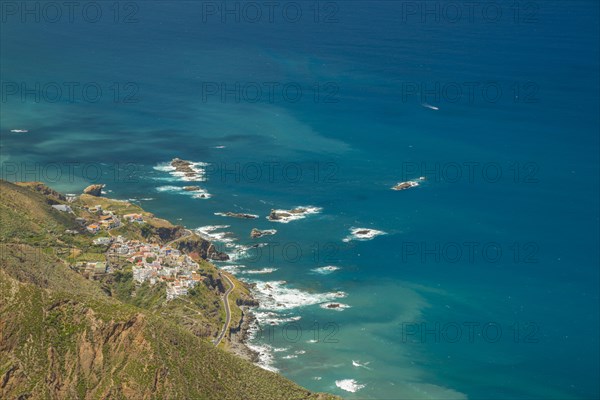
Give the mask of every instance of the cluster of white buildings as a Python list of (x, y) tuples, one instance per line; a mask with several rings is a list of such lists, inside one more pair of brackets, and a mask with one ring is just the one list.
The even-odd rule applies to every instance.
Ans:
[(147, 282), (151, 285), (161, 282), (167, 283), (167, 300), (171, 300), (180, 296), (187, 295), (189, 289), (197, 285), (204, 278), (196, 272), (199, 266), (192, 258), (171, 247), (145, 243), (138, 240), (125, 240), (121, 235), (114, 239), (110, 238), (108, 253), (109, 260), (113, 257), (123, 258), (133, 264), (133, 279), (139, 283)]
[[(187, 255), (172, 247), (145, 243), (138, 240), (127, 240), (121, 236), (116, 237), (98, 237), (92, 243), (96, 245), (108, 246), (107, 256), (112, 266), (116, 261), (127, 261), (133, 264), (133, 279), (139, 283), (149, 282), (150, 286), (164, 281), (167, 285), (167, 300), (171, 300), (188, 294), (189, 289), (195, 286), (204, 279), (197, 271), (199, 265)], [(103, 210), (100, 204), (86, 209), (92, 214), (99, 216), (99, 221), (90, 224), (83, 218), (77, 218), (78, 222), (92, 234), (96, 234), (103, 229), (110, 230), (121, 226), (121, 219), (111, 211)], [(143, 214), (132, 213), (124, 215), (120, 218), (130, 223), (144, 223)], [(78, 266), (82, 269), (92, 269), (98, 274), (102, 266), (107, 271), (106, 264), (95, 266)]]

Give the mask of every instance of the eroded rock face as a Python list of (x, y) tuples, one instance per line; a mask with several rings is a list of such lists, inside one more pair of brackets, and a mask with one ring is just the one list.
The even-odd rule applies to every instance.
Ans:
[[(34, 387), (32, 392), (22, 392), (23, 387), (31, 387), (31, 381), (38, 370), (23, 370), (20, 362), (15, 361), (4, 375), (0, 377), (0, 398), (78, 398), (78, 386), (85, 385), (87, 398), (117, 398), (128, 397), (128, 389), (135, 398), (152, 398), (152, 387), (128, 380), (126, 385), (113, 386), (110, 382), (127, 377), (121, 372), (131, 365), (138, 367), (140, 360), (146, 360), (143, 368), (152, 368), (151, 354), (153, 349), (144, 334), (145, 320), (143, 314), (138, 314), (129, 319), (121, 321), (108, 321), (97, 317), (95, 313), (84, 305), (74, 301), (55, 303), (44, 310), (48, 330), (47, 335), (51, 337), (58, 337), (57, 331), (62, 327), (53, 321), (58, 321), (72, 328), (69, 338), (68, 351), (62, 351), (49, 342), (41, 341), (46, 349), (38, 354), (39, 358), (37, 366), (42, 372), (43, 385)], [(10, 326), (5, 333), (10, 336), (18, 333), (19, 326)], [(170, 380), (166, 377), (161, 383), (161, 388), (171, 386)], [(14, 350), (9, 347), (15, 343), (5, 342), (3, 350)], [(113, 367), (118, 364), (123, 370)], [(21, 395), (13, 397), (14, 393)]]
[(198, 255), (202, 259), (208, 260), (229, 261), (229, 256), (225, 253), (219, 252), (213, 244), (209, 241), (203, 239), (196, 236), (191, 237), (183, 239), (175, 243), (175, 245), (178, 250), (183, 251), (189, 253), (194, 253)]
[(162, 241), (166, 242), (171, 241), (177, 239), (185, 234), (185, 230), (179, 226), (172, 227), (160, 227), (156, 228), (154, 233), (159, 236)]
[(217, 250), (215, 246), (211, 243), (208, 250), (207, 255), (208, 259), (212, 260), (221, 261), (227, 261), (230, 259), (228, 255), (226, 253), (220, 252)]
[(34, 190), (46, 196), (52, 197), (58, 200), (62, 201), (66, 201), (66, 197), (63, 194), (56, 191), (50, 188), (44, 184), (40, 182), (30, 182), (22, 184), (28, 186)]
[(102, 193), (102, 189), (106, 186), (103, 184), (92, 184), (84, 189), (82, 193), (87, 194), (93, 196), (100, 197)]

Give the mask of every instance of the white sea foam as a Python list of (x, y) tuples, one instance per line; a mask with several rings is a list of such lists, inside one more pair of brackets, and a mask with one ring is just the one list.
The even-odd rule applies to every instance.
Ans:
[(233, 243), (226, 243), (225, 246), (233, 249), (233, 252), (229, 253), (228, 254), (231, 260), (242, 260), (248, 257), (250, 250), (257, 248), (268, 246), (268, 243), (257, 243), (249, 245), (245, 245)]
[(228, 265), (220, 267), (220, 269), (230, 273), (234, 274), (234, 275), (239, 273), (240, 269), (246, 267), (243, 265)]
[[(313, 214), (317, 214), (321, 212), (323, 208), (311, 206), (299, 206), (292, 209), (304, 209), (304, 212), (298, 213), (294, 213), (287, 216), (280, 217), (279, 219), (271, 219), (269, 215), (267, 218), (269, 221), (283, 223), (288, 223), (292, 221), (303, 219), (308, 215)], [(272, 210), (276, 213), (289, 213), (291, 210), (276, 209), (278, 210)]]
[(431, 105), (427, 103), (422, 103), (421, 105), (426, 108), (428, 108), (436, 111), (439, 110), (439, 107)]
[(153, 167), (153, 169), (158, 171), (165, 172), (169, 172), (174, 171), (177, 169), (175, 167), (171, 166), (171, 164), (167, 162), (168, 163), (161, 163)]
[(366, 228), (356, 228), (352, 227), (350, 230), (350, 235), (343, 239), (344, 242), (348, 242), (352, 240), (358, 240), (363, 241), (370, 240), (376, 237), (376, 236), (388, 234), (386, 232), (378, 230)]
[(267, 344), (262, 344), (260, 345), (248, 342), (246, 346), (252, 350), (258, 353), (258, 362), (255, 364), (266, 370), (278, 373), (280, 371), (274, 366), (273, 347)]
[(207, 226), (200, 227), (195, 230), (201, 238), (211, 241), (217, 241), (225, 243), (229, 243), (236, 240), (232, 232), (216, 232), (219, 230), (226, 229), (230, 227), (229, 225), (209, 225)]
[(278, 268), (263, 268), (259, 270), (249, 270), (241, 271), (242, 274), (268, 274), (278, 270), (276, 269)]
[(261, 325), (280, 325), (285, 323), (294, 322), (299, 320), (302, 318), (299, 316), (292, 316), (289, 314), (284, 314), (284, 315), (269, 311), (253, 311), (254, 316)]
[(180, 181), (191, 182), (206, 181), (206, 172), (205, 167), (209, 166), (210, 164), (203, 162), (190, 162), (189, 167), (193, 171), (193, 175), (188, 176), (187, 174), (183, 172), (177, 171), (177, 169), (171, 165), (171, 162), (167, 162), (165, 163), (160, 163), (152, 168), (156, 170), (169, 173), (173, 177)]
[(287, 287), (285, 281), (271, 281), (267, 282), (255, 282), (256, 295), (260, 303), (262, 308), (273, 310), (284, 310), (318, 304), (325, 303), (332, 300), (345, 297), (347, 293), (341, 292), (319, 293), (311, 293), (297, 289)]
[(372, 369), (367, 366), (371, 363), (369, 362), (362, 363), (359, 361), (352, 360), (352, 365), (355, 367), (360, 367), (371, 370), (369, 369)]
[(326, 275), (331, 273), (340, 269), (340, 267), (334, 266), (328, 265), (330, 266), (326, 266), (312, 269), (310, 270), (312, 271), (319, 274)]
[[(250, 337), (250, 342), (255, 339), (263, 326), (278, 325), (300, 320), (301, 316), (293, 314), (295, 308), (324, 303), (347, 296), (345, 292), (315, 293), (311, 293), (297, 289), (288, 287), (285, 281), (271, 281), (265, 282), (252, 280), (253, 294), (260, 304), (260, 308), (253, 312), (256, 318), (256, 323), (249, 329)], [(274, 349), (267, 345), (248, 345), (256, 351), (260, 351), (258, 365), (266, 369), (277, 372), (277, 368), (273, 366), (274, 359), (272, 354)], [(299, 355), (304, 354), (304, 350), (299, 350), (293, 354), (284, 356), (287, 359), (295, 358)], [(256, 346), (255, 350), (252, 346)]]
[(159, 192), (178, 192), (184, 190), (180, 187), (176, 186), (161, 186), (156, 188), (156, 190)]
[(185, 190), (183, 187), (170, 185), (166, 185), (164, 186), (160, 186), (155, 189), (159, 192), (170, 192), (190, 196), (194, 198), (203, 199), (207, 199), (213, 196), (205, 190), (201, 188), (194, 190)]
[(367, 385), (363, 384), (359, 384), (356, 380), (352, 379), (345, 379), (341, 380), (336, 380), (335, 382), (336, 386), (343, 390), (354, 393), (363, 388)]

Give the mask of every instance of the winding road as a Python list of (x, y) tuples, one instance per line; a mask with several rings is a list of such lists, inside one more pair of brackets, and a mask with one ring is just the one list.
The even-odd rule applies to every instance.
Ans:
[(219, 277), (225, 277), (231, 286), (226, 290), (226, 291), (223, 297), (223, 301), (225, 305), (226, 316), (226, 320), (222, 330), (218, 337), (214, 341), (214, 346), (218, 346), (222, 340), (229, 326), (231, 318), (231, 313), (229, 304), (228, 297), (231, 292), (235, 287), (234, 283), (232, 282), (230, 278), (225, 275), (223, 275), (219, 272)]
[(163, 246), (169, 246), (173, 244), (173, 243), (193, 235), (193, 233), (192, 231), (188, 229), (184, 229), (186, 234), (181, 236), (180, 237), (170, 241)]
[[(223, 297), (223, 301), (225, 306), (226, 316), (226, 320), (222, 329), (219, 335), (213, 342), (215, 346), (219, 345), (225, 335), (230, 324), (231, 316), (231, 312), (229, 304), (228, 297), (235, 287), (235, 286), (231, 279), (225, 275), (222, 275), (220, 271), (218, 276), (226, 278), (230, 285), (230, 286), (225, 292)], [(169, 246), (178, 241), (193, 235), (192, 231), (185, 228), (186, 234), (165, 244), (165, 246)]]

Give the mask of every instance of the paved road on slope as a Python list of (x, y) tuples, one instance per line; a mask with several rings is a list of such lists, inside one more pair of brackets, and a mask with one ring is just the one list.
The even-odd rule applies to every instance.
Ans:
[(228, 300), (228, 296), (235, 287), (234, 283), (230, 279), (230, 278), (226, 276), (219, 273), (219, 276), (225, 277), (231, 286), (226, 291), (224, 295), (223, 299), (225, 306), (226, 316), (226, 320), (220, 335), (216, 338), (214, 342), (215, 346), (218, 346), (225, 334), (229, 326), (231, 317), (231, 313)]

